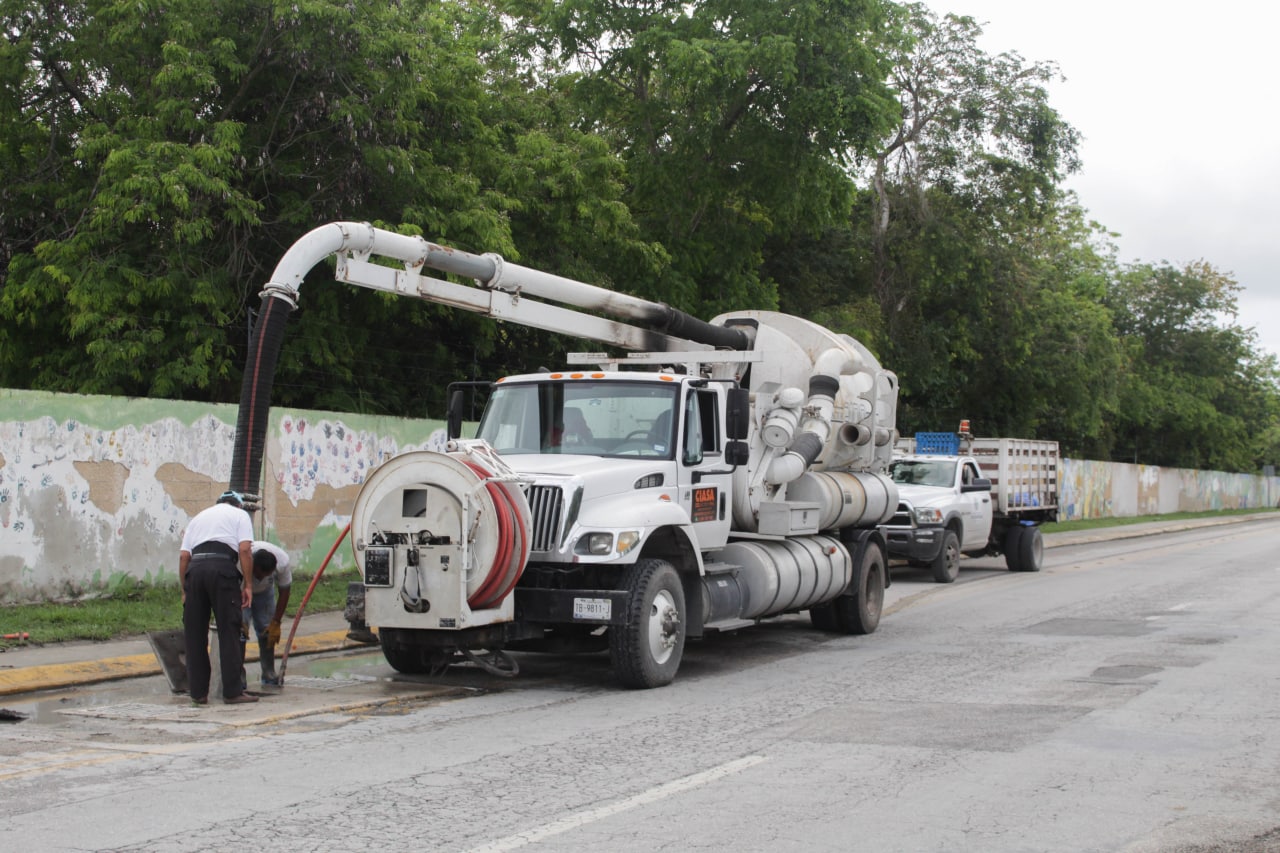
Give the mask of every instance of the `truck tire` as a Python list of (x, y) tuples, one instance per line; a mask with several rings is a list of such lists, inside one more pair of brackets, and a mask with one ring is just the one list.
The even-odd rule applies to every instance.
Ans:
[(626, 688), (647, 689), (667, 685), (673, 680), (681, 662), (685, 640), (686, 625), (684, 592), (678, 573), (668, 561), (657, 559), (642, 559), (630, 567), (623, 582), (629, 593), (625, 624), (612, 626), (608, 631), (611, 660), (616, 677)]
[(439, 674), (447, 668), (453, 656), (451, 651), (429, 647), (417, 642), (413, 631), (404, 629), (381, 628), (378, 632), (378, 638), (384, 657), (392, 668), (403, 674)]
[(959, 539), (955, 531), (951, 529), (946, 529), (943, 534), (942, 545), (937, 556), (931, 561), (930, 566), (934, 580), (938, 583), (952, 583), (958, 578), (960, 559), (960, 544)]
[(1019, 555), (1019, 571), (1028, 572), (1038, 572), (1042, 569), (1044, 549), (1043, 536), (1039, 527), (1023, 527), (1018, 545)]
[(836, 598), (829, 606), (834, 614), (837, 631), (844, 634), (861, 635), (873, 633), (877, 628), (882, 612), (885, 593), (886, 567), (884, 554), (878, 546), (868, 545), (864, 551), (850, 591)]
[(1019, 524), (1014, 524), (1007, 529), (1004, 535), (1003, 548), (1007, 567), (1009, 571), (1022, 571), (1022, 560), (1021, 545), (1023, 528)]
[(831, 603), (811, 607), (809, 611), (810, 620), (814, 628), (828, 632), (838, 632), (839, 628), (833, 606)]

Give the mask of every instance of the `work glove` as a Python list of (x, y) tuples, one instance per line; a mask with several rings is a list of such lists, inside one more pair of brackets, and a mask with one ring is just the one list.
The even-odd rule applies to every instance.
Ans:
[(281, 624), (279, 620), (272, 620), (268, 626), (266, 633), (267, 644), (273, 647), (277, 645), (280, 639), (281, 633)]

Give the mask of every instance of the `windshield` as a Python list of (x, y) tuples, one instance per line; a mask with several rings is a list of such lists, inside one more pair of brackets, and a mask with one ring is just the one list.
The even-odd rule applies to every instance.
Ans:
[(484, 412), (477, 435), (503, 454), (566, 454), (674, 458), (673, 419), (679, 388), (676, 384), (627, 381), (549, 381), (495, 386)]
[(954, 486), (955, 479), (956, 461), (897, 460), (890, 465), (890, 475), (895, 483), (902, 484), (947, 487)]

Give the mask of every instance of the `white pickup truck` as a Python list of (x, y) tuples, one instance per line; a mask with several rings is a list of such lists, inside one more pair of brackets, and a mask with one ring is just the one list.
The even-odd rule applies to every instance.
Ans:
[(897, 512), (882, 528), (891, 558), (906, 559), (911, 566), (931, 568), (935, 582), (950, 583), (957, 579), (961, 555), (1004, 555), (1010, 571), (1039, 571), (1043, 561), (1043, 538), (1037, 525), (1057, 519), (1059, 455), (1058, 442), (1007, 438), (973, 438), (965, 434), (919, 433), (915, 438), (900, 439), (889, 471), (900, 492)]

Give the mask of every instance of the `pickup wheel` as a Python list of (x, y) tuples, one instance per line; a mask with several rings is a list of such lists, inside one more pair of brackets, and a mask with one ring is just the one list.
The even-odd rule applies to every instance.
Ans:
[(849, 592), (841, 595), (828, 605), (835, 618), (835, 629), (841, 633), (859, 635), (874, 633), (878, 626), (884, 603), (886, 573), (884, 555), (878, 547), (868, 546), (864, 552)]
[(629, 592), (625, 624), (611, 627), (608, 633), (611, 659), (616, 676), (625, 687), (643, 689), (664, 686), (673, 680), (681, 662), (685, 640), (686, 625), (684, 592), (677, 572), (668, 561), (657, 559), (641, 559), (629, 569), (624, 580), (625, 587)]
[(1004, 536), (1003, 549), (1008, 570), (1013, 571), (1022, 571), (1022, 556), (1021, 547), (1023, 528), (1019, 525), (1015, 524), (1007, 529)]
[(961, 553), (959, 539), (955, 531), (947, 528), (943, 534), (942, 545), (938, 554), (930, 563), (934, 580), (938, 583), (953, 583), (958, 577)]
[(1044, 548), (1043, 535), (1038, 527), (1023, 527), (1018, 545), (1019, 555), (1019, 571), (1030, 572), (1037, 572), (1041, 570), (1043, 562)]

